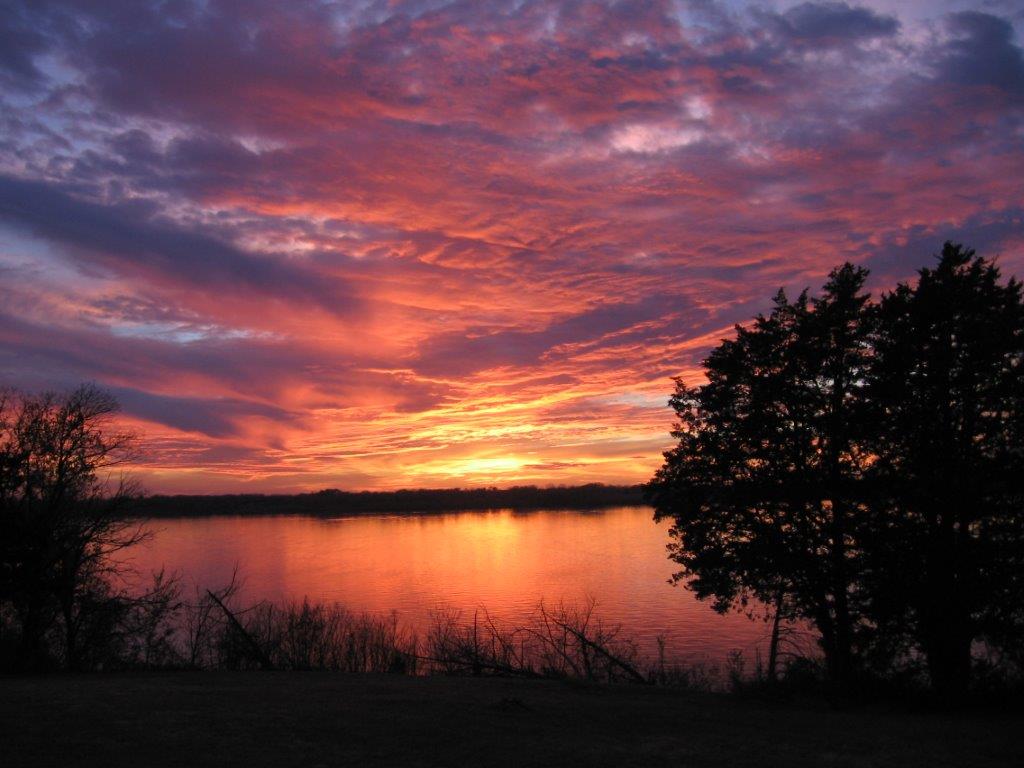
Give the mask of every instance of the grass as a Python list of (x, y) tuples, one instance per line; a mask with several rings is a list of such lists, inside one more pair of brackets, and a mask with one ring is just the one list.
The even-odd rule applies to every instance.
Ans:
[(608, 688), (543, 681), (286, 672), (278, 673), (181, 672), (0, 679), (0, 761), (6, 768), (56, 766), (327, 766), (796, 766), (1024, 766), (1020, 712), (917, 713), (879, 708), (834, 711), (820, 704), (782, 704), (733, 695), (623, 686)]

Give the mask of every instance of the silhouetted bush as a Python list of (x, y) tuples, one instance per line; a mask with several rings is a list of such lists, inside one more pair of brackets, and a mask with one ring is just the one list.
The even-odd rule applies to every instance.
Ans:
[(471, 623), (464, 621), (458, 612), (438, 612), (427, 635), (424, 660), (429, 670), (446, 673), (561, 678), (598, 682), (654, 682), (658, 672), (651, 664), (642, 672), (635, 643), (622, 635), (621, 627), (607, 625), (595, 615), (593, 600), (582, 606), (560, 604), (552, 609), (541, 603), (526, 623), (515, 626), (503, 626), (485, 612), (476, 612)]

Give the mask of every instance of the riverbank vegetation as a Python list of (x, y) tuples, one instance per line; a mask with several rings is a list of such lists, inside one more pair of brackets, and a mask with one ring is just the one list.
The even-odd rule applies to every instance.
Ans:
[[(604, 622), (593, 603), (548, 605), (541, 602), (526, 620), (511, 624), (481, 608), (468, 615), (453, 609), (434, 610), (426, 627), (417, 632), (400, 622), (397, 615), (352, 612), (341, 605), (304, 601), (285, 604), (241, 602), (239, 579), (214, 591), (196, 586), (186, 591), (179, 580), (159, 573), (145, 590), (104, 593), (106, 608), (89, 625), (88, 640), (71, 656), (58, 616), (39, 642), (48, 655), (38, 658), (31, 671), (197, 670), (206, 671), (313, 671), (351, 673), (387, 673), (416, 676), (443, 675), (553, 679), (606, 684), (667, 685), (705, 690), (743, 687), (765, 679), (758, 659), (748, 670), (742, 657), (734, 655), (723, 665), (679, 664), (660, 642), (658, 653), (645, 655), (623, 627)], [(2, 647), (7, 671), (24, 671), (16, 642)], [(17, 616), (7, 616), (0, 628), (0, 639), (18, 640)]]
[[(527, 621), (516, 624), (504, 622), (480, 608), (469, 616), (453, 610), (437, 610), (421, 635), (401, 624), (397, 616), (352, 612), (337, 604), (302, 602), (279, 605), (264, 601), (248, 605), (238, 604), (237, 582), (215, 591), (197, 588), (187, 597), (176, 583), (164, 582), (148, 594), (162, 593), (161, 601), (148, 600), (133, 621), (124, 622), (94, 647), (93, 669), (321, 671), (352, 673), (393, 673), (417, 676), (434, 674), (559, 679), (596, 683), (679, 684), (690, 671), (667, 663), (666, 658), (648, 659), (639, 654), (636, 643), (618, 626), (607, 625), (594, 610), (594, 604), (549, 606), (540, 603)], [(700, 685), (711, 688), (711, 674), (703, 675)], [(684, 682), (696, 683), (696, 675)]]

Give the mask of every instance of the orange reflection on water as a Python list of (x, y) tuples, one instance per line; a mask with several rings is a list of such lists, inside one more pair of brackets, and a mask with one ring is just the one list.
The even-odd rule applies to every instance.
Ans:
[(516, 622), (528, 616), (543, 598), (548, 604), (597, 600), (597, 612), (606, 622), (619, 623), (649, 651), (663, 635), (673, 656), (721, 662), (729, 650), (742, 649), (749, 656), (765, 644), (766, 626), (739, 615), (719, 616), (684, 590), (665, 583), (673, 569), (665, 554), (668, 525), (652, 523), (649, 508), (631, 507), (593, 512), (563, 511), (516, 512), (509, 510), (409, 516), (368, 516), (326, 519), (293, 516), (184, 518), (157, 521), (155, 538), (131, 552), (135, 567), (144, 572), (165, 567), (204, 587), (226, 584), (237, 562), (244, 579), (243, 599), (300, 600), (304, 598), (341, 603), (353, 611), (397, 612), (401, 622), (422, 632), (437, 608), (455, 608), (471, 618), (474, 610), (484, 608), (501, 621)]

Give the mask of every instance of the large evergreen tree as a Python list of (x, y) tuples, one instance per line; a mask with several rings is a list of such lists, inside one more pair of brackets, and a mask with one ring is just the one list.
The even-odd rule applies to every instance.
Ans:
[(916, 285), (901, 285), (881, 302), (870, 391), (874, 409), (873, 449), (879, 458), (873, 469), (880, 507), (872, 550), (878, 554), (876, 618), (884, 629), (907, 631), (926, 655), (934, 686), (954, 694), (964, 691), (969, 681), (972, 643), (981, 639), (1010, 650), (1018, 647), (1024, 549), (1024, 312), (1019, 281), (1001, 282), (998, 267), (960, 246), (947, 243), (936, 267), (921, 270)]
[(679, 379), (671, 404), (680, 420), (673, 434), (679, 441), (647, 489), (659, 519), (672, 518), (670, 556), (683, 567), (674, 579), (685, 582), (700, 598), (713, 597), (717, 611), (748, 605), (750, 598), (773, 605), (787, 617), (807, 619), (818, 628), (831, 677), (844, 681), (855, 667), (855, 635), (862, 609), (858, 588), (859, 553), (853, 528), (857, 505), (850, 491), (863, 472), (865, 458), (859, 447), (864, 371), (871, 320), (862, 286), (867, 272), (847, 264), (832, 273), (821, 297), (810, 301), (805, 293), (791, 303), (781, 291), (769, 316), (759, 316), (750, 327), (736, 327), (736, 339), (724, 341), (705, 362), (708, 383), (692, 388)]
[(956, 693), (968, 684), (973, 643), (982, 641), (1020, 660), (1024, 607), (1024, 312), (1018, 281), (1001, 282), (996, 265), (948, 242), (935, 268), (921, 270), (916, 285), (902, 284), (875, 305), (862, 290), (867, 272), (847, 264), (832, 273), (819, 298), (790, 301), (780, 292), (771, 311), (720, 344), (704, 362), (707, 384), (691, 387), (679, 380), (670, 402), (678, 418), (675, 445), (647, 489), (657, 519), (672, 519), (670, 557), (682, 567), (675, 577), (722, 611), (759, 601), (816, 626), (831, 679), (841, 684), (868, 662), (889, 664), (900, 651), (924, 654), (935, 688)]

